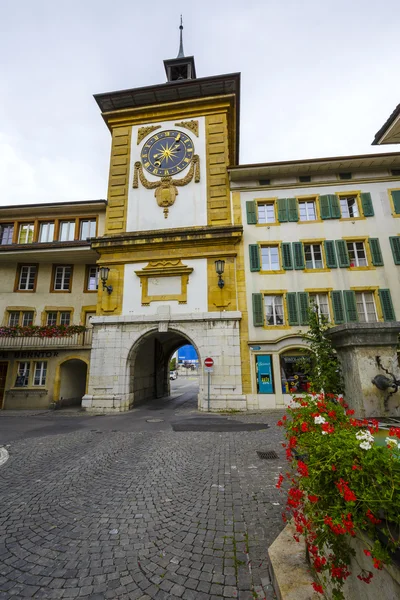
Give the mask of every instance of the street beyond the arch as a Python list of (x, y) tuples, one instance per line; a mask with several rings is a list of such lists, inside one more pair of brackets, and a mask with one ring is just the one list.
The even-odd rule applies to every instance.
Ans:
[[(6, 445), (10, 458), (0, 467), (2, 504), (0, 543), (0, 599), (12, 600), (23, 598), (158, 599), (195, 599), (238, 598), (242, 600), (274, 598), (267, 563), (267, 550), (282, 528), (282, 497), (274, 485), (285, 465), (280, 431), (275, 424), (281, 413), (251, 414), (199, 415), (196, 410), (197, 378), (189, 376), (171, 382), (171, 398), (153, 401), (122, 415), (90, 416), (74, 411), (33, 411), (28, 415), (3, 413), (0, 418), (0, 444)], [(279, 459), (261, 460), (256, 451), (275, 450)]]

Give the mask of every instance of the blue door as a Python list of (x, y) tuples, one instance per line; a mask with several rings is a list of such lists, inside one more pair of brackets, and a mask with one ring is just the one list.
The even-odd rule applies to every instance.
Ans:
[(256, 358), (257, 378), (258, 384), (258, 393), (270, 394), (274, 393), (273, 378), (272, 368), (271, 357), (270, 355), (257, 355)]

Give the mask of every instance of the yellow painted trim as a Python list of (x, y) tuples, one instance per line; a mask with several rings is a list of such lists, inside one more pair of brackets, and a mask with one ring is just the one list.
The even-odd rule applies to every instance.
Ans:
[(303, 272), (306, 273), (322, 273), (329, 272), (332, 270), (328, 268), (323, 268), (321, 269), (304, 269)]
[(331, 292), (332, 292), (334, 288), (306, 288), (308, 289), (303, 290), (309, 294), (327, 294), (328, 298), (329, 309), (330, 319), (330, 323), (334, 324), (334, 316), (332, 299)]
[[(297, 223), (302, 224), (318, 223), (322, 223), (322, 221), (320, 213), (320, 209), (319, 194), (314, 195), (312, 194), (308, 194), (306, 195), (299, 195), (295, 196), (297, 201), (298, 219)], [(314, 220), (306, 220), (304, 221), (300, 220), (299, 201), (307, 201), (307, 200), (315, 202), (316, 216), (317, 218)]]
[(323, 246), (323, 242), (326, 241), (326, 238), (322, 238), (318, 237), (320, 238), (313, 238), (299, 239), (300, 242), (308, 244), (313, 244), (320, 243), (322, 247)]
[[(282, 260), (282, 256), (281, 247), (282, 243), (281, 239), (276, 241), (262, 241), (257, 243), (259, 247), (260, 259), (260, 269), (259, 274), (284, 274), (287, 272), (282, 267), (283, 263)], [(278, 246), (278, 253), (280, 269), (278, 270), (262, 270), (261, 249), (263, 247), (269, 247), (272, 246)]]
[(80, 323), (83, 325), (85, 325), (86, 321), (86, 314), (92, 312), (96, 314), (96, 305), (89, 305), (87, 306), (82, 306), (80, 316)]
[[(281, 224), (278, 220), (278, 213), (277, 202), (278, 198), (276, 197), (272, 197), (274, 198), (255, 198), (254, 201), (256, 202), (257, 206), (257, 222), (256, 226), (261, 227), (276, 226), (280, 226)], [(258, 207), (261, 203), (261, 205), (269, 204), (273, 204), (274, 208), (275, 222), (271, 223), (258, 223)]]
[[(327, 239), (325, 238), (317, 238), (315, 239), (302, 239), (298, 240), (303, 244), (304, 262), (306, 263), (304, 249), (304, 244), (320, 244), (322, 252), (323, 264), (327, 265), (324, 241)], [(325, 267), (320, 269), (306, 269), (308, 268), (303, 269), (303, 272), (307, 273), (330, 272), (331, 268)]]
[[(345, 192), (335, 192), (335, 194), (338, 198), (339, 204), (340, 207), (340, 197), (354, 197), (356, 198), (359, 215), (359, 217), (341, 217), (338, 221), (353, 221), (366, 220), (366, 217), (363, 215), (361, 199), (361, 190), (352, 190)], [(341, 212), (341, 206), (340, 209)]]
[(206, 171), (207, 175), (206, 179), (207, 191), (207, 225), (227, 225), (232, 223), (230, 195), (230, 188), (227, 168), (229, 164), (229, 158), (235, 150), (230, 146), (229, 131), (229, 125), (226, 111), (221, 110), (217, 114), (213, 114), (205, 116), (206, 143)]
[(400, 218), (400, 213), (396, 213), (392, 195), (393, 190), (394, 191), (400, 191), (400, 188), (390, 188), (386, 191), (388, 191), (390, 205), (391, 207), (391, 213), (394, 218)]
[[(187, 288), (189, 279), (189, 275), (193, 272), (193, 268), (183, 265), (180, 260), (165, 260), (161, 261), (150, 261), (146, 267), (140, 271), (135, 271), (135, 274), (139, 277), (142, 290), (142, 296), (141, 301), (142, 305), (146, 306), (155, 301), (166, 301), (175, 300), (182, 304), (187, 303)], [(158, 278), (161, 277), (181, 277), (181, 293), (157, 295), (149, 295), (148, 290), (148, 282), (149, 278)]]
[(221, 254), (220, 258), (225, 260), (225, 270), (223, 275), (223, 279), (225, 284), (221, 290), (218, 286), (218, 276), (215, 270), (215, 259), (207, 259), (207, 277), (208, 299), (208, 311), (237, 310), (237, 286), (236, 259), (233, 257), (225, 256)]
[(89, 371), (90, 361), (86, 358), (81, 355), (70, 355), (64, 358), (57, 364), (56, 369), (53, 387), (53, 402), (58, 402), (59, 401), (61, 382), (61, 365), (65, 362), (70, 360), (77, 359), (87, 364), (87, 368), (86, 383), (85, 393), (87, 393), (88, 389), (89, 375)]
[(348, 267), (347, 270), (350, 271), (357, 271), (376, 270), (376, 266), (372, 264), (372, 257), (370, 249), (369, 240), (369, 236), (353, 236), (349, 237), (340, 238), (347, 242), (358, 242), (363, 241), (367, 259), (367, 266), (357, 267)]
[[(8, 326), (9, 318), (9, 313), (12, 312), (32, 312), (34, 313), (33, 320), (33, 324), (35, 324), (37, 312), (35, 307), (23, 306), (7, 306), (4, 310), (3, 322), (3, 326)], [(21, 325), (22, 315), (20, 315), (19, 318), (19, 325)]]

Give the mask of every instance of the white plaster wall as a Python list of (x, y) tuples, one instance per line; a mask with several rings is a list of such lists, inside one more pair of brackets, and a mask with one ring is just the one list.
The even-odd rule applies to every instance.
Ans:
[[(388, 190), (396, 186), (393, 181), (370, 183), (346, 183), (341, 182), (336, 185), (302, 187), (296, 188), (241, 191), (242, 218), (244, 230), (244, 243), (247, 299), (249, 310), (249, 341), (274, 340), (300, 331), (303, 327), (293, 327), (289, 330), (275, 329), (266, 329), (252, 326), (252, 293), (257, 293), (263, 290), (283, 290), (296, 292), (311, 288), (328, 288), (343, 290), (358, 286), (377, 286), (390, 289), (397, 318), (400, 320), (400, 266), (395, 266), (388, 237), (400, 234), (400, 219), (392, 216)], [(345, 268), (337, 268), (323, 273), (309, 273), (293, 270), (281, 274), (263, 275), (257, 272), (250, 272), (248, 245), (266, 241), (277, 241), (292, 242), (304, 239), (321, 239), (336, 240), (343, 237), (364, 236), (379, 238), (385, 266), (363, 271), (352, 271)], [(292, 222), (269, 226), (247, 225), (246, 208), (246, 201), (255, 199), (282, 198), (308, 195), (312, 196), (346, 191), (351, 192), (359, 191), (371, 193), (375, 216), (353, 221), (342, 221), (338, 219), (331, 219), (316, 223), (312, 222), (304, 223)]]
[[(171, 312), (180, 314), (189, 313), (206, 312), (208, 307), (207, 298), (208, 291), (207, 286), (207, 259), (198, 259), (196, 260), (182, 260), (183, 264), (193, 270), (189, 277), (187, 292), (187, 304), (181, 304), (177, 301), (172, 300), (168, 301), (163, 300), (155, 302), (151, 302), (150, 306), (142, 306), (141, 302), (142, 292), (140, 283), (140, 279), (135, 272), (141, 270), (147, 266), (148, 262), (125, 264), (123, 307), (122, 311), (123, 315), (129, 316), (141, 314), (145, 315), (156, 314), (158, 306), (167, 305), (171, 307)], [(172, 293), (176, 290), (176, 277), (173, 277), (171, 283), (171, 291), (167, 292), (168, 278), (159, 278), (163, 280), (160, 292), (165, 294)]]
[[(207, 225), (206, 159), (205, 117), (195, 117), (199, 124), (199, 138), (188, 130), (175, 125), (175, 121), (167, 121), (156, 123), (162, 125), (162, 129), (156, 130), (150, 134), (137, 146), (137, 134), (139, 126), (132, 127), (130, 179), (128, 198), (127, 231), (135, 231), (165, 229), (194, 226)], [(140, 182), (138, 188), (132, 188), (135, 161), (140, 160), (140, 154), (143, 146), (150, 137), (164, 129), (168, 129), (180, 131), (190, 136), (193, 141), (195, 152), (200, 158), (200, 182), (195, 184), (194, 179), (186, 186), (177, 188), (178, 192), (174, 205), (169, 208), (169, 214), (166, 220), (162, 208), (158, 206), (153, 190), (146, 190)], [(143, 170), (148, 181), (157, 181), (161, 179)], [(177, 175), (173, 177), (180, 180), (187, 174), (189, 167)], [(141, 124), (141, 128), (147, 124)]]

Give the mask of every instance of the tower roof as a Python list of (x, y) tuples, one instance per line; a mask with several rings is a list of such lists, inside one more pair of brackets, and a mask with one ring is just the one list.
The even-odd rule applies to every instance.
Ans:
[(184, 53), (183, 44), (183, 25), (182, 16), (181, 14), (179, 27), (180, 33), (180, 39), (178, 55), (175, 59), (171, 59), (163, 60), (168, 82), (181, 80), (196, 79), (196, 74), (194, 58), (193, 56), (186, 57)]
[(179, 25), (180, 33), (180, 42), (179, 49), (178, 53), (177, 58), (184, 58), (183, 39), (183, 25), (182, 16), (181, 14), (180, 21), (180, 27)]

